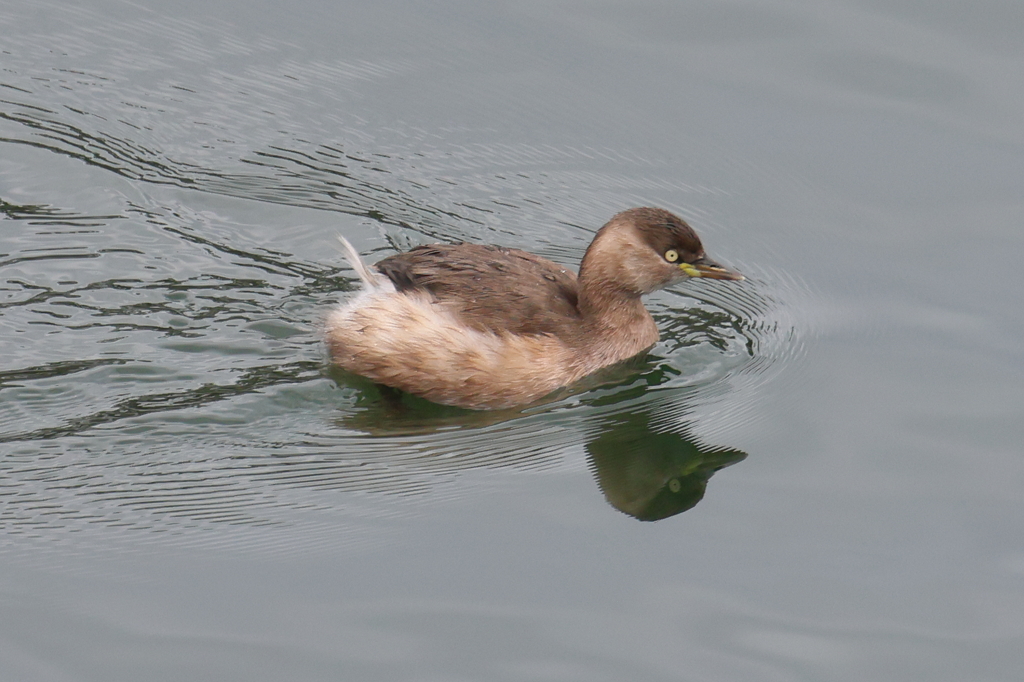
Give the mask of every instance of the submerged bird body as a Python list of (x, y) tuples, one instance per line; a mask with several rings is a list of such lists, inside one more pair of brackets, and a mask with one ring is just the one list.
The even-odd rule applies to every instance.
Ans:
[(508, 408), (533, 402), (606, 366), (626, 360), (653, 346), (660, 335), (640, 296), (687, 277), (743, 279), (706, 258), (698, 236), (678, 217), (662, 209), (640, 208), (618, 214), (598, 232), (582, 260), (579, 275), (544, 258), (517, 249), (471, 244), (432, 244), (391, 256), (368, 269), (349, 246), (349, 258), (365, 284), (363, 292), (331, 313), (327, 321), (327, 341), (333, 362), (353, 373), (440, 403), (475, 409)]

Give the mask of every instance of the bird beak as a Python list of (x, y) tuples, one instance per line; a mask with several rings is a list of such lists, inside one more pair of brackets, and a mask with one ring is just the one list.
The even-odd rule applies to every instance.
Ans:
[(728, 269), (707, 258), (703, 258), (693, 263), (681, 262), (678, 267), (689, 277), (697, 277), (711, 279), (715, 279), (737, 281), (741, 281), (746, 278), (739, 273)]

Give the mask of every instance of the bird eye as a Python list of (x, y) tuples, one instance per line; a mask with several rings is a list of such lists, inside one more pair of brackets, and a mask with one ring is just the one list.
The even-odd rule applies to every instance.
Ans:
[(672, 263), (676, 262), (679, 258), (679, 253), (675, 250), (671, 249), (665, 252), (664, 257), (667, 261)]

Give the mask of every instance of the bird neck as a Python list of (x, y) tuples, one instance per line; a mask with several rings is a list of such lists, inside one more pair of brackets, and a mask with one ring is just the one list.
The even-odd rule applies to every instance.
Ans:
[(607, 363), (622, 360), (633, 356), (657, 342), (658, 332), (654, 321), (641, 299), (644, 288), (637, 280), (636, 267), (629, 256), (635, 250), (625, 231), (615, 226), (614, 221), (600, 230), (582, 258), (578, 278), (578, 305), (584, 328), (584, 340), (588, 353)]
[(627, 293), (613, 286), (604, 286), (606, 282), (589, 282), (585, 280), (580, 282), (579, 297), (579, 307), (583, 323), (583, 333), (582, 337), (587, 355), (600, 366), (621, 361), (633, 356), (650, 347), (658, 341), (659, 335), (655, 322), (638, 295)]

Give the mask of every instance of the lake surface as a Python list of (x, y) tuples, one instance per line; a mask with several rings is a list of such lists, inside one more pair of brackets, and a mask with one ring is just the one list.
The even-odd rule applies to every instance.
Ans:
[[(9, 680), (737, 680), (1010, 681), (1024, 677), (1024, 314), (1024, 46), (1021, 2), (521, 2), (509, 7), (465, 2), (239, 3), (7, 0), (0, 9), (0, 679)], [(640, 204), (667, 207), (694, 224), (711, 256), (746, 273), (745, 283), (683, 283), (648, 298), (663, 340), (627, 372), (524, 410), (476, 414), (408, 399), (399, 405), (329, 366), (319, 330), (326, 312), (356, 289), (335, 237), (341, 233), (372, 259), (428, 241), (477, 241), (528, 249), (574, 268), (595, 231), (615, 212)]]

